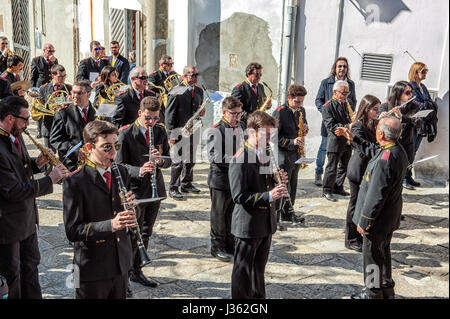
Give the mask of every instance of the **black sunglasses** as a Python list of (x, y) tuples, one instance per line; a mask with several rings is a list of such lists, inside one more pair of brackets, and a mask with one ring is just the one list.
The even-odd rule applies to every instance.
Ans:
[(93, 50), (98, 51), (104, 50), (102, 48), (98, 47)]
[(342, 68), (346, 69), (349, 67), (346, 65), (338, 65), (337, 68)]
[(113, 146), (115, 150), (118, 151), (121, 149), (122, 144), (115, 144), (114, 146), (111, 144), (106, 144), (102, 146), (104, 152), (106, 153), (112, 150)]
[(262, 73), (253, 73), (255, 77), (260, 78), (258, 77), (262, 77)]
[(198, 77), (199, 75), (199, 73), (193, 73), (191, 74), (185, 74), (188, 76), (194, 77)]
[(139, 76), (141, 77), (137, 77), (135, 78), (143, 81), (148, 80), (148, 76)]
[(145, 120), (150, 121), (151, 120), (158, 121), (159, 119), (160, 118), (156, 116), (156, 117), (147, 116), (146, 115)]
[(172, 66), (175, 64), (173, 63), (169, 63), (165, 62), (161, 64), (165, 65)]
[(19, 116), (19, 115), (12, 114), (13, 117), (21, 119), (25, 121), (25, 122), (28, 121), (29, 121), (30, 117), (29, 115), (27, 118)]

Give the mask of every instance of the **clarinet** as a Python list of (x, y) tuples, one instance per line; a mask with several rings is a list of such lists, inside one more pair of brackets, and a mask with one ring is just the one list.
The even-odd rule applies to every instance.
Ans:
[(152, 159), (152, 152), (154, 148), (153, 141), (153, 128), (151, 125), (149, 128), (149, 158), (155, 165), (154, 172), (153, 170), (152, 176), (150, 181), (152, 186), (152, 198), (156, 198), (158, 197), (157, 192), (156, 179), (157, 181), (157, 172), (156, 161)]
[[(135, 208), (126, 202), (126, 198), (127, 190), (120, 173), (120, 171), (115, 161), (111, 159), (111, 168), (114, 173), (116, 177), (116, 180), (118, 184), (121, 197), (122, 197), (124, 209), (127, 211), (133, 211), (136, 216), (136, 213)], [(133, 229), (137, 239), (138, 249), (141, 261), (141, 267), (145, 266), (151, 262), (146, 250), (145, 246), (144, 246), (140, 230), (136, 217), (135, 218), (135, 225), (136, 225)]]

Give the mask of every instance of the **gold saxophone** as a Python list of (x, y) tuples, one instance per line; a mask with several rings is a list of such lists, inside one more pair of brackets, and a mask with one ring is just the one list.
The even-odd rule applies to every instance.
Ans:
[(346, 101), (345, 101), (349, 114), (352, 124), (355, 120), (354, 115), (354, 113), (352, 109), (350, 104), (346, 98)]
[[(298, 110), (299, 114), (298, 133), (298, 137), (303, 139), (303, 145), (299, 146), (299, 149), (298, 149), (300, 157), (303, 158), (305, 157), (304, 144), (304, 137), (305, 135), (303, 129), (304, 122), (303, 119), (303, 114), (300, 109)], [(307, 167), (309, 165), (305, 163), (301, 163), (300, 165), (300, 169), (303, 169)]]
[(266, 112), (269, 107), (268, 106), (268, 105), (272, 98), (273, 94), (273, 92), (270, 88), (266, 83), (262, 81), (262, 84), (268, 89), (270, 93), (268, 97), (267, 96), (262, 106), (257, 110), (259, 111)]
[(49, 162), (53, 167), (59, 165), (63, 165), (64, 169), (68, 171), (69, 171), (62, 163), (58, 158), (50, 153), (47, 148), (43, 146), (33, 138), (29, 132), (25, 129), (23, 132), (26, 134), (35, 145), (48, 160)]

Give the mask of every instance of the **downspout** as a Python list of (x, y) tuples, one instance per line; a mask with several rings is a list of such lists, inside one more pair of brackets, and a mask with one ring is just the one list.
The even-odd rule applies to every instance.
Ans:
[(280, 44), (281, 49), (280, 50), (279, 62), (278, 71), (278, 77), (277, 82), (278, 80), (277, 99), (278, 105), (281, 105), (281, 90), (282, 84), (281, 80), (282, 66), (283, 57), (284, 45), (284, 33), (285, 13), (285, 4), (286, 0), (283, 0), (282, 11), (282, 26)]
[(337, 31), (336, 40), (335, 57), (335, 61), (339, 56), (339, 51), (341, 39), (342, 30), (343, 22), (343, 18), (344, 2), (343, 0), (339, 0), (339, 9), (338, 14)]

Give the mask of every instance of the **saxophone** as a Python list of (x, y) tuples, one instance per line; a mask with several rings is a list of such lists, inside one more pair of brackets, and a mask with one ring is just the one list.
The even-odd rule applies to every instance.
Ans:
[[(304, 123), (303, 118), (303, 114), (300, 109), (298, 110), (299, 114), (298, 133), (298, 137), (304, 139), (305, 133), (304, 135), (303, 128)], [(303, 158), (305, 157), (304, 144), (303, 142), (303, 145), (299, 146), (299, 147), (298, 151), (301, 158)], [(300, 165), (300, 169), (303, 169), (307, 167), (309, 165), (305, 163), (301, 163)]]
[(210, 103), (212, 103), (209, 95), (205, 87), (203, 85), (202, 87), (207, 96), (205, 100), (199, 108), (194, 114), (186, 123), (182, 129), (181, 132), (182, 136), (186, 138), (190, 137), (202, 124), (199, 120), (201, 116), (200, 114), (205, 110), (207, 105)]
[(273, 92), (267, 84), (263, 81), (262, 80), (262, 84), (268, 89), (270, 93), (268, 97), (267, 97), (262, 105), (258, 110), (259, 111), (265, 112), (269, 109), (268, 104), (271, 100), (273, 95)]
[(349, 113), (349, 114), (352, 124), (355, 120), (355, 116), (350, 104), (348, 101), (348, 99), (346, 99), (345, 104), (346, 102), (347, 109)]

